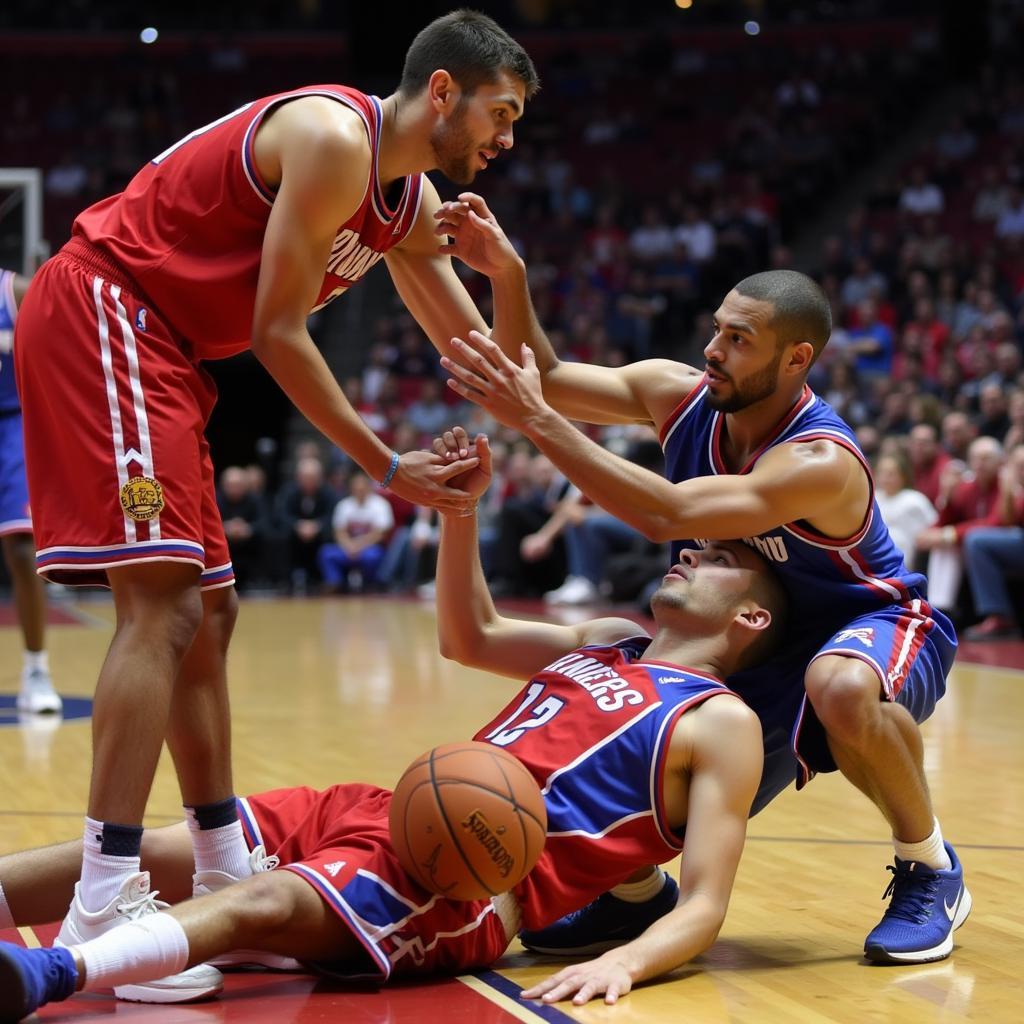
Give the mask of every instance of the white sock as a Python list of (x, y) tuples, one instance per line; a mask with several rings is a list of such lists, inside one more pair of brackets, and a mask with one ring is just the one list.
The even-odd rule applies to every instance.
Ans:
[(119, 985), (154, 980), (179, 973), (186, 966), (189, 948), (187, 937), (180, 923), (166, 912), (147, 915), (135, 921), (128, 921), (98, 937), (73, 948), (81, 955), (85, 968), (84, 990), (89, 991)]
[(0, 930), (5, 929), (12, 928), (16, 926), (14, 918), (10, 910), (2, 885), (0, 883)]
[(252, 873), (249, 861), (250, 852), (246, 843), (240, 821), (236, 820), (227, 825), (213, 829), (201, 830), (190, 807), (185, 809), (193, 847), (196, 873), (211, 870), (220, 871), (239, 879), (249, 877)]
[(646, 878), (637, 882), (629, 883), (622, 883), (611, 890), (611, 894), (623, 901), (633, 903), (640, 903), (648, 901), (653, 898), (661, 891), (665, 884), (667, 876), (663, 870), (657, 869)]
[(934, 818), (934, 829), (930, 836), (924, 840), (916, 843), (905, 843), (893, 837), (893, 842), (897, 858), (902, 860), (918, 862), (936, 870), (948, 870), (952, 869), (952, 863), (945, 849), (942, 835), (938, 820)]
[(23, 652), (23, 666), (25, 672), (38, 671), (49, 673), (48, 653), (44, 650), (36, 652), (26, 651)]
[(85, 817), (82, 873), (78, 888), (79, 899), (86, 912), (94, 913), (106, 907), (117, 895), (126, 879), (140, 870), (140, 857), (115, 856), (99, 852), (104, 823)]

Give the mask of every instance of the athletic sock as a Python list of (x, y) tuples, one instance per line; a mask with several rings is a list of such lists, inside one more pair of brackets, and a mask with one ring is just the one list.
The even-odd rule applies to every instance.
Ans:
[(647, 902), (655, 897), (662, 889), (666, 883), (667, 877), (663, 870), (657, 869), (645, 879), (631, 883), (622, 883), (611, 890), (611, 894), (624, 902), (637, 903)]
[(25, 672), (38, 671), (49, 673), (48, 653), (44, 650), (33, 652), (27, 650), (23, 652), (23, 664)]
[(74, 947), (81, 957), (85, 968), (84, 990), (89, 991), (119, 985), (152, 980), (176, 974), (183, 970), (187, 963), (189, 947), (187, 936), (178, 921), (168, 913), (155, 913), (123, 924), (94, 939)]
[(82, 872), (79, 887), (79, 900), (86, 911), (92, 913), (98, 912), (108, 905), (118, 893), (126, 878), (140, 870), (140, 853), (143, 830), (141, 826), (127, 826), (101, 822), (85, 817)]
[(234, 796), (214, 804), (184, 808), (193, 845), (196, 872), (219, 871), (240, 879), (252, 875), (249, 859), (250, 854), (237, 813), (237, 805)]
[(0, 883), (0, 930), (5, 929), (12, 928), (16, 926), (14, 918), (7, 901), (2, 885)]
[(915, 843), (905, 843), (893, 837), (893, 843), (897, 858), (907, 862), (918, 862), (936, 870), (948, 870), (952, 869), (952, 863), (945, 848), (941, 831), (938, 820), (933, 818), (934, 826), (933, 832), (925, 840)]

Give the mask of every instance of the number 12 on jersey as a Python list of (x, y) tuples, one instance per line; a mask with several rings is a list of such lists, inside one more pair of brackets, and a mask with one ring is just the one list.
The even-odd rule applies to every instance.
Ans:
[(512, 714), (483, 738), (500, 747), (506, 747), (518, 740), (529, 730), (538, 728), (550, 722), (565, 706), (565, 701), (552, 695), (537, 703), (545, 688), (544, 683), (534, 682), (529, 685), (519, 705)]

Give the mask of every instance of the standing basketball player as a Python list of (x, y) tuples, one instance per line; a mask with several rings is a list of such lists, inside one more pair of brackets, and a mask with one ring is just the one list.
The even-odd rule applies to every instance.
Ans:
[[(433, 22), (413, 40), (397, 92), (383, 100), (340, 85), (315, 86), (254, 101), (190, 134), (151, 160), (122, 192), (82, 212), (68, 244), (41, 269), (29, 290), (19, 319), (15, 357), (26, 419), (28, 477), (36, 530), (38, 572), (69, 583), (108, 583), (113, 593), (117, 627), (97, 684), (93, 728), (93, 762), (80, 889), (61, 930), (61, 942), (77, 942), (115, 925), (139, 861), (142, 817), (162, 743), (166, 739), (194, 830), (197, 867), (240, 877), (251, 872), (232, 793), (225, 656), (238, 608), (228, 550), (215, 501), (213, 472), (204, 430), (216, 393), (201, 362), (251, 349), (309, 420), (375, 479), (414, 503), (464, 509), (468, 496), (443, 486), (452, 470), (431, 453), (394, 454), (364, 424), (329, 373), (306, 328), (307, 316), (356, 282), (382, 257), (408, 307), (439, 348), (452, 333), (484, 326), (434, 231), (438, 195), (422, 172), (434, 167), (464, 183), (513, 142), (513, 125), (538, 82), (527, 54), (489, 18), (461, 10)], [(173, 987), (196, 996), (221, 984), (215, 970), (201, 970), (154, 985), (152, 998), (163, 1001)], [(514, 320), (500, 326), (514, 336)]]
[[(438, 630), (442, 652), (462, 663), (530, 681), (475, 737), (513, 753), (544, 790), (549, 827), (545, 848), (534, 868), (512, 891), (489, 900), (454, 902), (424, 891), (398, 864), (387, 827), (391, 792), (363, 785), (281, 790), (242, 800), (242, 817), (255, 852), (264, 845), (285, 869), (263, 872), (159, 914), (152, 898), (131, 907), (134, 924), (70, 949), (24, 949), (0, 943), (0, 1024), (80, 989), (130, 984), (238, 949), (263, 950), (312, 962), (334, 974), (375, 980), (461, 972), (489, 965), (503, 954), (521, 924), (536, 928), (583, 904), (641, 864), (669, 862), (683, 850), (679, 905), (630, 946), (557, 974), (522, 994), (527, 998), (615, 1001), (636, 983), (675, 969), (711, 945), (723, 923), (744, 841), (749, 808), (761, 773), (761, 740), (756, 716), (720, 681), (723, 676), (767, 656), (775, 642), (786, 600), (775, 576), (757, 553), (735, 541), (684, 552), (651, 602), (658, 630), (652, 639), (629, 620), (604, 618), (569, 626), (512, 619), (497, 614), (481, 570), (476, 516), (444, 512), (438, 562)], [(0, 877), (9, 902), (0, 902), (0, 923), (43, 921), (72, 885), (77, 843), (0, 859)], [(179, 826), (149, 834), (144, 859), (164, 892), (187, 894), (192, 870), (188, 836)], [(459, 483), (479, 495), (490, 480), (487, 440), (477, 438), (480, 467)], [(41, 887), (28, 862), (35, 856), (49, 883)]]
[[(908, 570), (876, 507), (869, 468), (847, 424), (805, 385), (809, 369), (829, 339), (832, 317), (824, 292), (807, 276), (782, 269), (748, 277), (729, 292), (717, 312), (705, 372), (666, 360), (652, 360), (617, 369), (559, 362), (539, 329), (524, 337), (535, 349), (523, 348), (521, 367), (479, 334), (467, 344), (454, 340), (461, 365), (444, 360), (458, 392), (530, 438), (570, 480), (606, 510), (653, 539), (674, 541), (674, 549), (700, 547), (710, 539), (740, 537), (772, 561), (788, 587), (800, 631), (777, 662), (729, 681), (760, 716), (766, 744), (766, 772), (755, 811), (794, 780), (800, 788), (818, 771), (839, 770), (875, 803), (891, 825), (896, 857), (889, 909), (865, 941), (865, 954), (878, 963), (913, 963), (942, 959), (953, 950), (952, 931), (964, 922), (972, 906), (960, 864), (934, 816), (923, 765), (923, 747), (918, 723), (929, 717), (942, 694), (957, 644), (951, 622), (927, 604), (924, 577)], [(574, 419), (600, 423), (643, 422), (658, 430), (665, 450), (668, 481), (606, 452), (567, 422), (548, 402)], [(595, 916), (584, 913), (543, 935), (524, 939), (536, 949), (580, 952), (605, 931)], [(455, 235), (499, 237), (501, 232), (479, 197), (464, 195), (441, 218)], [(624, 926), (607, 901), (594, 909), (612, 929)], [(478, 215), (465, 217), (468, 202)]]
[(63, 702), (53, 688), (45, 645), (46, 602), (42, 579), (35, 573), (35, 553), (25, 471), (21, 408), (16, 387), (12, 354), (13, 333), (18, 307), (28, 285), (27, 279), (3, 269), (0, 273), (0, 535), (5, 563), (10, 575), (25, 648), (17, 706), (20, 712), (60, 714)]

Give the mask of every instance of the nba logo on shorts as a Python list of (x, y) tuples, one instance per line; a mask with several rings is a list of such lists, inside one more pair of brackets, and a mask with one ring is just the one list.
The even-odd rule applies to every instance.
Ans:
[(835, 638), (833, 642), (837, 643), (849, 640), (856, 640), (868, 647), (873, 647), (873, 627), (861, 627), (842, 630)]
[(144, 307), (140, 307), (136, 315), (135, 324), (136, 329), (145, 333), (146, 329), (147, 309)]

